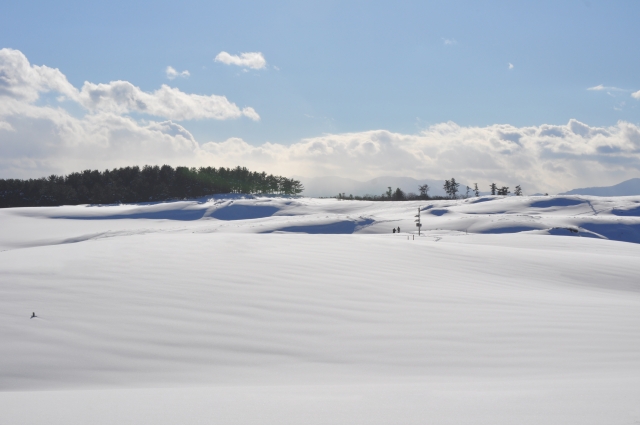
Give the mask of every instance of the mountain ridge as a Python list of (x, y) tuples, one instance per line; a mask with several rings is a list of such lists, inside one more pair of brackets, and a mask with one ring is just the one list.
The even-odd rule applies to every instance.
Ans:
[(640, 178), (633, 178), (611, 186), (595, 187), (580, 188), (561, 193), (558, 195), (580, 195), (603, 196), (633, 196), (640, 195)]

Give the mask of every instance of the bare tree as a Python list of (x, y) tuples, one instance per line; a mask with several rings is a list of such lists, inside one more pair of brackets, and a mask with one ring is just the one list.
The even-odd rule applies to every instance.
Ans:
[(430, 189), (429, 185), (427, 184), (423, 184), (425, 185), (419, 185), (419, 188), (420, 196), (424, 198), (424, 199), (428, 199), (428, 192)]

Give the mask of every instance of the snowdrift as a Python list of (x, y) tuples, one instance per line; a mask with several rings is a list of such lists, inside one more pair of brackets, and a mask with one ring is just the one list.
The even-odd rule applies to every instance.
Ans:
[(640, 197), (615, 197), (611, 198), (580, 196), (526, 197), (504, 197), (492, 196), (446, 201), (396, 202), (340, 201), (333, 199), (293, 198), (276, 198), (227, 195), (188, 201), (129, 205), (74, 206), (6, 209), (0, 210), (0, 221), (4, 228), (0, 238), (0, 249), (65, 243), (106, 237), (160, 232), (245, 233), (270, 233), (277, 232), (323, 234), (387, 234), (399, 226), (403, 234), (417, 233), (413, 218), (420, 209), (424, 234), (435, 237), (455, 233), (490, 234), (528, 232), (538, 234), (591, 237), (636, 243), (640, 243)]
[[(490, 197), (454, 201), (385, 203), (230, 196), (159, 204), (10, 209), (0, 211), (0, 423), (93, 424), (248, 423), (298, 424), (407, 423), (577, 424), (630, 423), (640, 420), (640, 246), (637, 242), (639, 198), (539, 197), (506, 198)], [(419, 207), (425, 232), (419, 238), (412, 223)]]

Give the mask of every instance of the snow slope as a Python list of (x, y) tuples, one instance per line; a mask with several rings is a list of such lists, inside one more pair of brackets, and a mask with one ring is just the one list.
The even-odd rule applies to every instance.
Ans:
[[(540, 197), (497, 198), (415, 203), (374, 203), (311, 199), (243, 198), (238, 196), (146, 205), (0, 209), (0, 424), (91, 424), (256, 423), (293, 424), (347, 423), (632, 424), (640, 420), (640, 247), (637, 236), (639, 198)], [(419, 206), (427, 236), (407, 235)], [(402, 234), (390, 234), (390, 228), (401, 226)]]
[(416, 232), (414, 217), (420, 208), (424, 231), (431, 236), (455, 233), (479, 233), (486, 234), (526, 232), (602, 238), (636, 243), (640, 242), (640, 197), (543, 196), (521, 197), (487, 196), (462, 200), (399, 202), (338, 201), (333, 199), (248, 197), (242, 196), (219, 196), (195, 200), (146, 204), (100, 206), (76, 206), (0, 209), (0, 250), (43, 245), (48, 245), (135, 234), (200, 232), (205, 233), (261, 233), (284, 232), (321, 234), (386, 234), (399, 225), (403, 232)]

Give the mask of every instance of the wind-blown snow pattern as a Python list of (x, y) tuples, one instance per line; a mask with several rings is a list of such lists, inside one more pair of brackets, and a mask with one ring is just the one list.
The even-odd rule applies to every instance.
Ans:
[[(425, 424), (489, 423), (494, 424), (635, 424), (640, 417), (640, 197), (486, 197), (446, 201), (396, 202), (364, 202), (327, 199), (220, 196), (195, 200), (151, 204), (0, 209), (0, 424), (172, 424), (176, 423), (269, 424)], [(423, 225), (420, 237), (413, 222), (419, 208)]]

